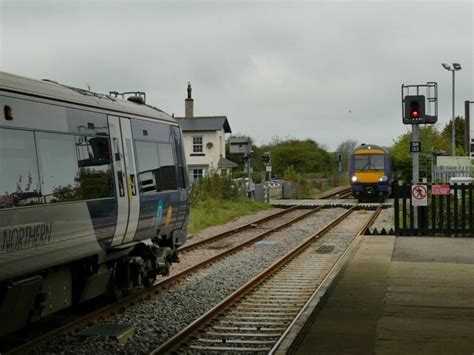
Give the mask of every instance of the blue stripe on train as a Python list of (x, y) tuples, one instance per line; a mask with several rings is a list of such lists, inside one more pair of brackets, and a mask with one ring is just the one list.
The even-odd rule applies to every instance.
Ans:
[(87, 201), (87, 205), (94, 229), (96, 237), (101, 247), (105, 249), (109, 248), (114, 235), (117, 218), (117, 205), (115, 197), (111, 198), (98, 200)]

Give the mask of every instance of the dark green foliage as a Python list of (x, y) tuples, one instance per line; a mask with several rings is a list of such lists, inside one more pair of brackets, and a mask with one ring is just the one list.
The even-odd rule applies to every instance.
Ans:
[(272, 161), (273, 171), (277, 176), (282, 176), (287, 168), (291, 165), (297, 173), (309, 173), (326, 172), (332, 170), (334, 167), (330, 154), (325, 150), (320, 147), (318, 143), (310, 139), (302, 140), (292, 139), (288, 139), (268, 148), (272, 155)]
[[(465, 155), (464, 149), (465, 145), (465, 119), (461, 116), (455, 116), (455, 143), (456, 155), (461, 156)], [(452, 140), (452, 120), (450, 120), (443, 129), (441, 133), (442, 137), (449, 143), (449, 152), (451, 152)]]
[[(426, 177), (431, 181), (431, 165), (433, 153), (445, 152), (451, 155), (451, 133), (452, 123), (450, 120), (444, 127), (441, 132), (437, 129), (436, 125), (420, 125), (420, 140), (422, 150), (420, 156), (420, 177)], [(412, 160), (410, 150), (411, 134), (411, 130), (404, 134), (394, 141), (394, 145), (390, 149), (394, 171), (397, 177), (407, 182), (411, 182), (412, 170)], [(456, 137), (455, 135), (456, 151), (456, 155), (460, 156), (464, 154), (464, 141), (465, 121), (463, 117), (457, 116), (455, 119)]]
[[(292, 166), (296, 173), (300, 174), (313, 173), (317, 173), (332, 174), (336, 172), (337, 166), (335, 159), (335, 153), (329, 153), (324, 149), (315, 141), (311, 139), (300, 140), (292, 138), (282, 139), (275, 137), (270, 144), (260, 146), (252, 145), (252, 151), (251, 165), (254, 171), (252, 175), (252, 179), (258, 182), (261, 178), (260, 172), (265, 171), (265, 165), (260, 158), (264, 152), (271, 152), (272, 175), (281, 178), (288, 167)], [(243, 154), (232, 154), (228, 152), (228, 147), (227, 145), (226, 158), (238, 164), (240, 168), (234, 169), (233, 178), (243, 177), (247, 177), (247, 173), (244, 171)]]
[(228, 176), (222, 176), (216, 173), (212, 173), (192, 185), (190, 195), (191, 205), (193, 206), (202, 201), (210, 199), (221, 200), (233, 200), (238, 199), (241, 195), (239, 186)]
[[(420, 166), (420, 177), (427, 177), (429, 181), (431, 178), (431, 170), (432, 152), (443, 151), (448, 151), (449, 143), (444, 138), (434, 125), (427, 125), (425, 126), (420, 126), (420, 139), (422, 151), (419, 158)], [(394, 145), (389, 149), (394, 172), (396, 177), (406, 182), (410, 182), (412, 179), (412, 158), (410, 150), (411, 132), (408, 132), (398, 137), (398, 138), (394, 143)]]

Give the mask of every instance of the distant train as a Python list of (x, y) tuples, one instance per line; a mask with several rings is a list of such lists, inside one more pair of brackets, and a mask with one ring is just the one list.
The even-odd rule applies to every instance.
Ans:
[(391, 194), (391, 165), (388, 151), (382, 147), (374, 145), (363, 144), (357, 147), (350, 153), (349, 162), (349, 177), (354, 197), (360, 201), (382, 201)]
[(151, 285), (158, 275), (168, 275), (170, 263), (179, 261), (176, 252), (177, 248), (185, 243), (189, 211), (188, 186), (181, 131), (176, 121), (166, 113), (145, 103), (144, 93), (134, 93), (127, 100), (119, 93), (100, 94), (48, 81), (38, 81), (0, 72), (0, 260), (0, 335), (20, 328), (29, 322), (111, 291), (124, 290)]

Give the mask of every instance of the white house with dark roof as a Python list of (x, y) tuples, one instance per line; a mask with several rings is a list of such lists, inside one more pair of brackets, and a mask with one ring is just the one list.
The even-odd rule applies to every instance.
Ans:
[(195, 181), (213, 171), (223, 175), (230, 174), (232, 169), (239, 165), (225, 158), (225, 144), (226, 134), (231, 134), (231, 129), (228, 120), (226, 116), (194, 116), (193, 111), (193, 100), (191, 96), (191, 85), (188, 81), (188, 95), (185, 101), (185, 117), (175, 117), (179, 123), (183, 133), (183, 137), (189, 176), (191, 182)]

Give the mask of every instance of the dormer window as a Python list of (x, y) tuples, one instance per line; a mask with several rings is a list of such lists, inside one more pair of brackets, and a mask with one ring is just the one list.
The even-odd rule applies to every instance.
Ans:
[(203, 137), (201, 136), (193, 136), (193, 152), (196, 153), (202, 153), (203, 151)]

